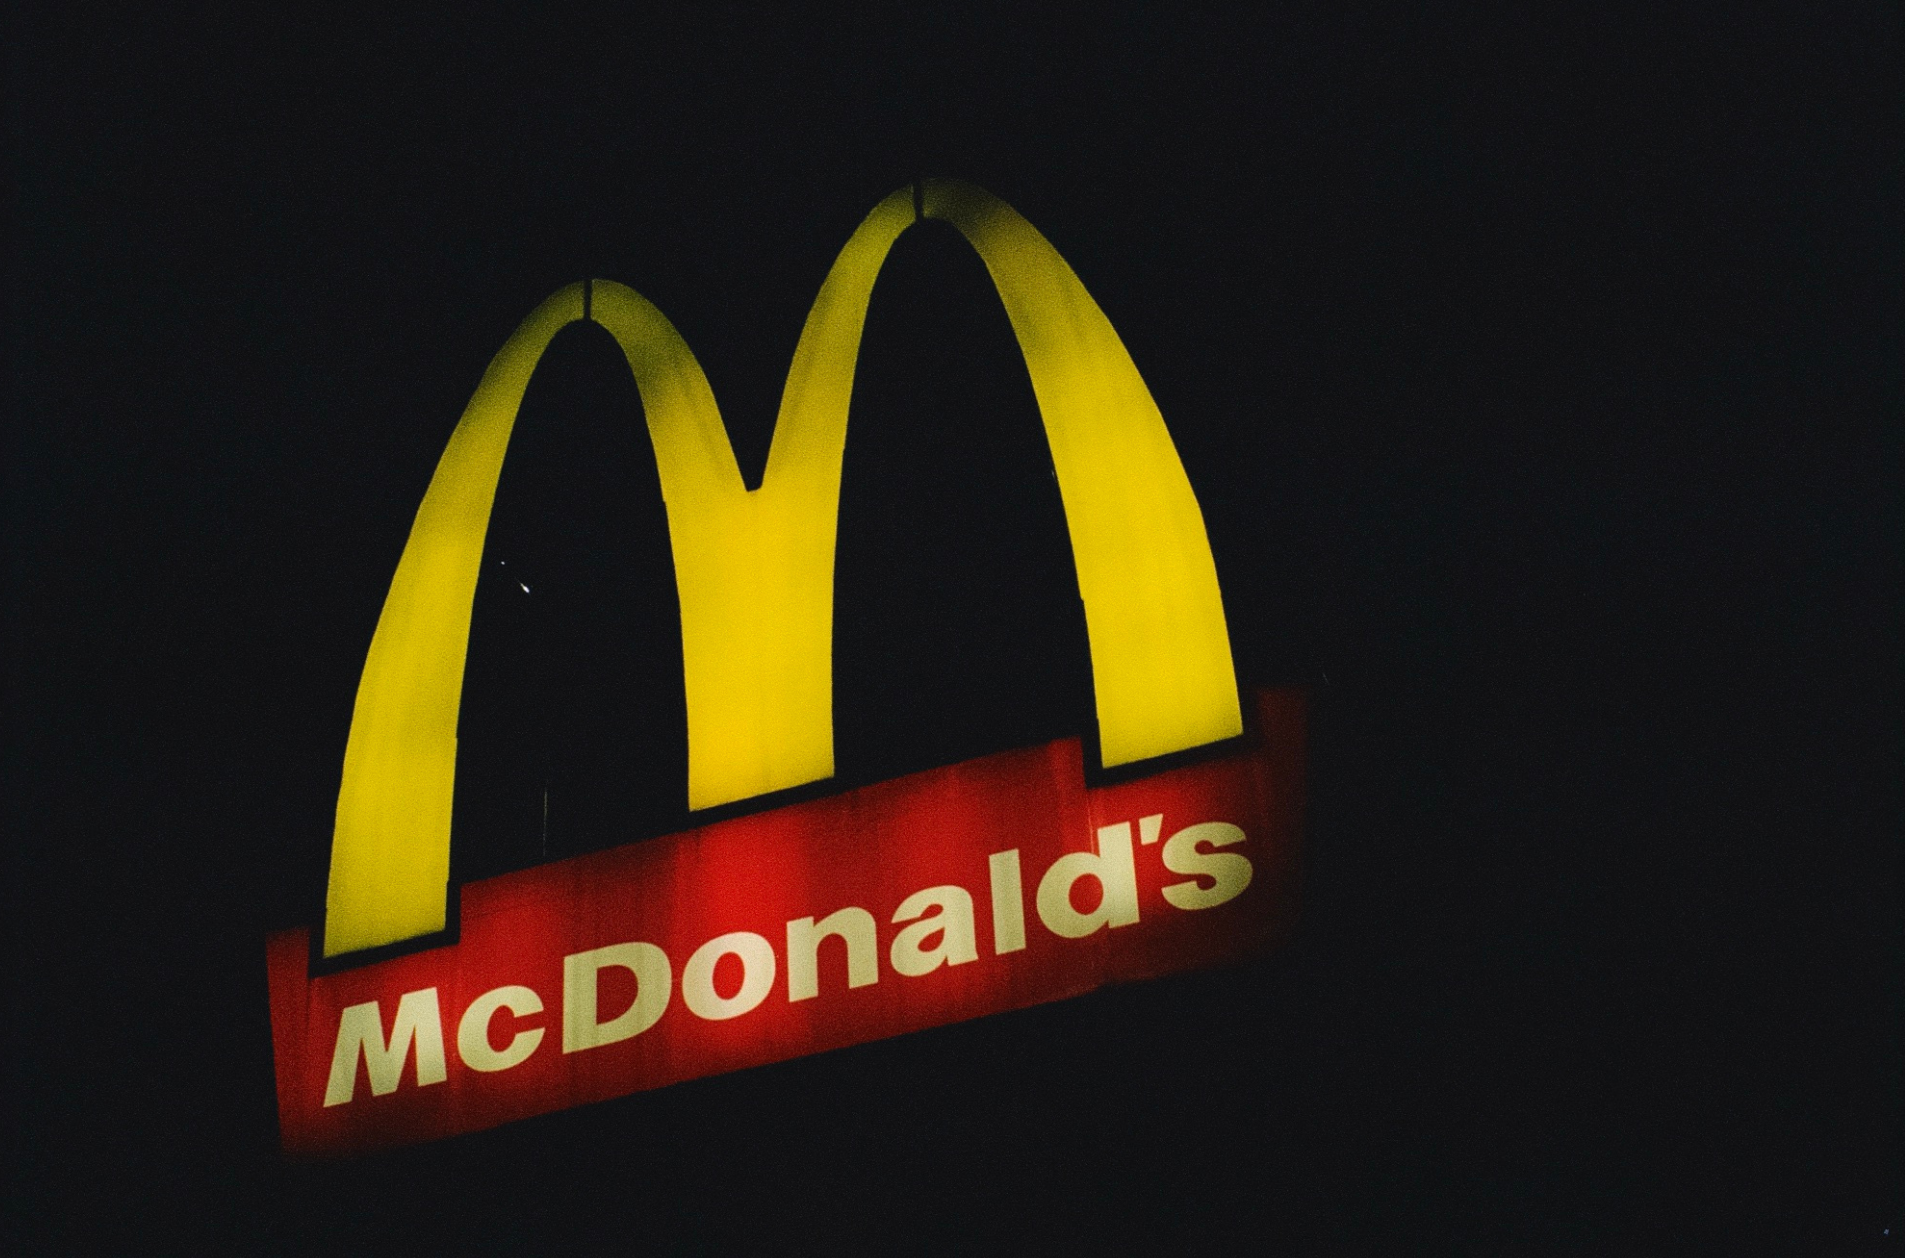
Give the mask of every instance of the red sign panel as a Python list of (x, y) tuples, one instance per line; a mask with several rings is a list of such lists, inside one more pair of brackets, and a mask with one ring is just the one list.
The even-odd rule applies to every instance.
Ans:
[(1243, 745), (1135, 780), (1089, 787), (1078, 740), (1018, 750), (462, 886), (458, 942), (314, 978), (307, 930), (280, 932), (268, 941), (269, 984), (282, 1138), (288, 1152), (325, 1155), (424, 1141), (661, 1086), (1070, 997), (1112, 983), (1148, 978), (1236, 959), (1262, 946), (1290, 925), (1301, 804), (1303, 707), (1296, 693), (1259, 694), (1257, 731)]

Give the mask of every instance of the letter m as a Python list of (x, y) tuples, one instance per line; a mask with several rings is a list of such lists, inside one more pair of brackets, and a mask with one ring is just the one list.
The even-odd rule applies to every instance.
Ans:
[(437, 988), (431, 988), (403, 994), (397, 1009), (389, 1040), (385, 1041), (378, 1002), (374, 1001), (346, 1007), (342, 1013), (324, 1103), (327, 1108), (353, 1100), (360, 1056), (365, 1061), (372, 1094), (382, 1096), (397, 1090), (404, 1062), (414, 1042), (416, 1053), (416, 1074), (418, 1086), (444, 1082), (446, 1071)]

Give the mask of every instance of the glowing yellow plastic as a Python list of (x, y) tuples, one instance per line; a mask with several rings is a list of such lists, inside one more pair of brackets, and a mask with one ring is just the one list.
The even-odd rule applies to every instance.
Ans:
[(746, 491), (711, 393), (689, 349), (658, 310), (625, 286), (597, 281), (591, 313), (621, 344), (642, 395), (666, 504), (681, 608), (689, 742), (689, 807), (702, 809), (833, 776), (832, 685), (833, 568), (846, 419), (862, 327), (872, 284), (894, 239), (914, 220), (909, 191), (885, 199), (852, 236), (826, 277), (802, 333), (783, 394), (765, 476), (759, 489)]
[(923, 212), (957, 227), (985, 261), (1024, 354), (1051, 450), (1067, 519), (1090, 644), (1102, 760), (1108, 768), (1236, 736), (1243, 730), (1233, 663), (1215, 567), (1200, 510), (1159, 410), (1115, 331), (1068, 265), (1038, 231), (1002, 201), (969, 184), (933, 180), (924, 185)]
[[(871, 288), (894, 239), (915, 220), (911, 188), (884, 199), (853, 235), (826, 277), (796, 347), (761, 488), (746, 491), (709, 385), (686, 343), (653, 305), (619, 283), (595, 282), (590, 313), (617, 340), (638, 382), (666, 502), (682, 615), (689, 740), (689, 807), (700, 809), (826, 778), (833, 774), (831, 689), (833, 574), (841, 469), (855, 365)], [(971, 185), (933, 180), (919, 189), (923, 213), (955, 225), (985, 260), (1025, 356), (1058, 474), (1088, 627), (1103, 763), (1122, 765), (1241, 733), (1242, 728), (1223, 608), (1202, 516), (1160, 414), (1109, 322), (1053, 247), (1010, 207)], [(458, 714), (470, 615), (490, 509), (511, 428), (531, 372), (556, 330), (583, 315), (583, 286), (569, 285), (536, 309), (494, 358), (450, 441), (420, 508), (367, 657), (347, 748), (328, 886), (324, 952), (328, 957), (431, 933), (444, 927)]]
[(418, 512), (379, 619), (357, 692), (338, 801), (327, 890), (324, 955), (333, 956), (442, 930), (445, 917), (458, 719), (472, 605), (491, 506), (510, 432), (532, 371), (555, 332), (582, 315), (583, 285), (562, 288), (533, 312), (494, 357), (449, 441)]

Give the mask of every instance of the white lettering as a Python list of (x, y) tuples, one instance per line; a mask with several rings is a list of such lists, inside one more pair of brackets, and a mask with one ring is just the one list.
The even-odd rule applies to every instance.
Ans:
[[(977, 959), (972, 901), (969, 892), (957, 885), (943, 885), (925, 889), (910, 896), (895, 910), (892, 923), (912, 922), (896, 936), (890, 948), (890, 961), (895, 971), (907, 977), (922, 976), (944, 965), (958, 965)], [(928, 950), (920, 945), (936, 935), (940, 937), (938, 945)], [(930, 906), (941, 910), (931, 916), (921, 917)]]
[[(570, 1053), (626, 1040), (652, 1027), (664, 1013), (672, 995), (672, 969), (666, 954), (658, 946), (643, 942), (627, 942), (564, 957), (563, 1025), (563, 1053)], [(598, 972), (611, 966), (626, 969), (636, 975), (637, 993), (629, 1009), (606, 1023), (598, 1022)]]
[[(685, 1002), (694, 1014), (706, 1020), (725, 1020), (744, 1014), (759, 1006), (773, 985), (776, 972), (776, 960), (771, 944), (760, 935), (745, 931), (726, 934), (709, 941), (696, 950), (684, 967), (682, 987)], [(724, 955), (734, 955), (742, 961), (743, 977), (739, 990), (731, 997), (722, 997), (715, 991), (714, 974), (718, 962)]]
[(1021, 950), (1025, 947), (1023, 900), (1023, 887), (1019, 849), (1011, 849), (988, 856), (995, 955)]
[[(1055, 934), (1067, 938), (1081, 938), (1107, 926), (1115, 928), (1137, 923), (1139, 912), (1130, 823), (1121, 823), (1097, 829), (1099, 852), (1073, 852), (1059, 858), (1042, 876), (1035, 899), (1041, 921)], [(1080, 913), (1072, 906), (1071, 893), (1075, 882), (1089, 876), (1100, 884), (1099, 904), (1089, 913)]]
[(457, 1041), (459, 1056), (471, 1069), (484, 1073), (506, 1070), (525, 1060), (538, 1048), (546, 1029), (539, 1027), (518, 1031), (500, 1052), (492, 1047), (489, 1034), (491, 1021), (499, 1010), (506, 1009), (518, 1017), (540, 1013), (543, 1009), (542, 1000), (532, 989), (522, 986), (504, 986), (481, 995), (468, 1007), (459, 1023)]
[[(1238, 826), (1224, 822), (1207, 822), (1183, 828), (1167, 840), (1163, 850), (1163, 862), (1170, 872), (1192, 876), (1192, 880), (1166, 885), (1162, 890), (1167, 901), (1177, 908), (1189, 910), (1208, 908), (1235, 898), (1251, 883), (1254, 868), (1248, 858), (1238, 853), (1199, 852), (1199, 845), (1222, 847), (1245, 841), (1246, 835)], [(1198, 879), (1209, 878), (1212, 885), (1205, 887)]]
[(819, 994), (818, 967), (818, 948), (823, 937), (836, 936), (843, 940), (847, 949), (848, 987), (855, 988), (875, 983), (878, 979), (876, 926), (872, 915), (863, 908), (848, 905), (816, 923), (812, 916), (789, 921), (786, 928), (787, 943), (788, 997), (790, 1002), (813, 998)]
[(433, 987), (404, 994), (400, 999), (388, 1043), (384, 1040), (379, 1003), (373, 1001), (347, 1007), (342, 1012), (324, 1104), (327, 1108), (353, 1100), (359, 1057), (365, 1061), (372, 1095), (387, 1095), (398, 1088), (404, 1061), (415, 1044), (417, 1086), (441, 1083), (447, 1078), (437, 989)]

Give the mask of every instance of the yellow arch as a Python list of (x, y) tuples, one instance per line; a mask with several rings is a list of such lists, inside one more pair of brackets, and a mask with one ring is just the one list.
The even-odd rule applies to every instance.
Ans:
[[(915, 219), (912, 188), (885, 198), (853, 234), (824, 281), (795, 350), (762, 486), (746, 490), (706, 377), (678, 332), (652, 304), (618, 283), (596, 281), (590, 313), (619, 343), (638, 384), (661, 478), (682, 608), (691, 808), (704, 808), (830, 777), (833, 772), (831, 673), (834, 557), (841, 469), (854, 371), (871, 288), (893, 242)], [(1052, 245), (1009, 206), (970, 184), (930, 180), (917, 191), (924, 215), (952, 223), (983, 258), (1025, 356), (1058, 475), (1088, 628), (1102, 759), (1110, 767), (1237, 735), (1242, 724), (1221, 597), (1201, 513), (1160, 413), (1109, 322)], [(414, 523), (367, 656), (346, 751), (328, 883), (324, 955), (333, 956), (435, 932), (445, 925), (457, 725), (470, 616), (488, 519), (508, 439), (531, 372), (557, 330), (583, 316), (583, 285), (564, 287), (529, 316), (492, 361), (446, 448)]]

